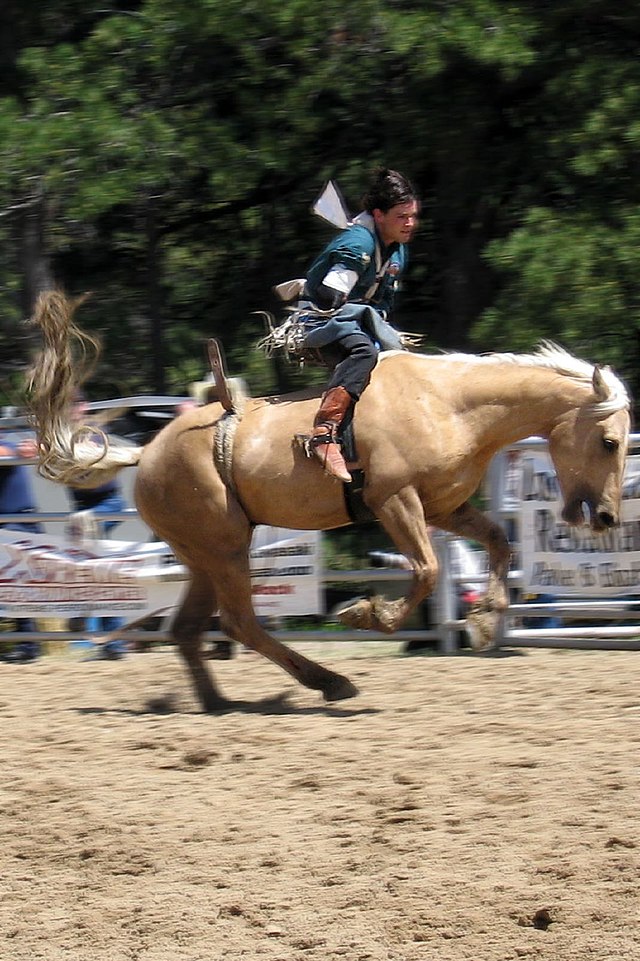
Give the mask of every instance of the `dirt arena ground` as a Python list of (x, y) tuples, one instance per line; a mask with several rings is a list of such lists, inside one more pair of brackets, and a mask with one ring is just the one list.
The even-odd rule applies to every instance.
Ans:
[(361, 697), (329, 707), (254, 654), (212, 664), (227, 695), (255, 701), (254, 707), (213, 718), (199, 714), (174, 652), (167, 650), (104, 663), (51, 654), (30, 666), (0, 664), (1, 826), (0, 961), (391, 961), (509, 961), (519, 959), (562, 961), (637, 961), (640, 956), (640, 828), (639, 823), (640, 655), (629, 652), (528, 652), (489, 658), (409, 658), (376, 652), (373, 644), (345, 652), (334, 643), (322, 658), (359, 684)]

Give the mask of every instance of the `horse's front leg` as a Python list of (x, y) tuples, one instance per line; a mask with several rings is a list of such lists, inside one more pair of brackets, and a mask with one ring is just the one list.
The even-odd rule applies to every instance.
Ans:
[(431, 593), (436, 583), (438, 571), (438, 562), (430, 540), (422, 502), (416, 489), (412, 487), (406, 487), (386, 500), (382, 505), (373, 509), (398, 549), (407, 559), (413, 572), (409, 594), (397, 600), (389, 600), (380, 596), (361, 601), (342, 609), (339, 615), (340, 620), (347, 625), (359, 629), (379, 630), (389, 633), (395, 632), (424, 598)]
[(467, 628), (473, 649), (478, 651), (487, 650), (494, 646), (504, 613), (509, 606), (508, 577), (511, 553), (509, 543), (503, 529), (467, 501), (445, 520), (440, 523), (443, 529), (463, 537), (480, 542), (486, 548), (489, 559), (489, 573), (486, 593), (467, 615)]

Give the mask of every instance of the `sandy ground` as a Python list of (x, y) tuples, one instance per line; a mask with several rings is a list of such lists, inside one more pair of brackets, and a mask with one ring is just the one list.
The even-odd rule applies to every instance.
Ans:
[[(362, 688), (360, 698), (330, 707), (254, 654), (212, 664), (227, 695), (256, 700), (255, 707), (216, 717), (200, 715), (172, 650), (134, 655), (118, 662), (89, 662), (54, 654), (28, 666), (0, 664), (1, 812), (0, 961), (208, 961), (246, 959), (272, 961), (504, 961), (525, 958), (555, 961), (636, 961), (640, 956), (639, 820), (640, 658), (635, 653), (535, 651), (491, 658), (411, 658), (376, 654), (373, 645), (346, 652), (333, 645), (323, 657)], [(267, 700), (285, 691), (285, 702)]]

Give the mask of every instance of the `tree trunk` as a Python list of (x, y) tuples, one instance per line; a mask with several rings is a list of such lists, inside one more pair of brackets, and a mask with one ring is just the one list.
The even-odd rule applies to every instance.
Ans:
[(20, 212), (18, 226), (19, 266), (22, 279), (21, 292), (21, 307), (24, 318), (30, 317), (33, 312), (36, 299), (41, 292), (52, 288), (55, 284), (51, 270), (49, 257), (46, 247), (46, 205), (43, 197), (39, 195)]
[(157, 222), (155, 200), (151, 198), (147, 201), (146, 222), (147, 248), (147, 292), (149, 309), (152, 364), (152, 380), (155, 392), (159, 394), (164, 394), (166, 390), (165, 371), (165, 354), (163, 312), (163, 300), (161, 282), (161, 252)]

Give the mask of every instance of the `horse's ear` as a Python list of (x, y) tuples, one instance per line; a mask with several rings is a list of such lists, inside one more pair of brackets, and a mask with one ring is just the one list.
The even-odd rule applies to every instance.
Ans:
[(596, 365), (594, 368), (592, 383), (595, 396), (597, 401), (600, 402), (607, 400), (610, 395), (610, 390), (606, 383), (600, 366)]

